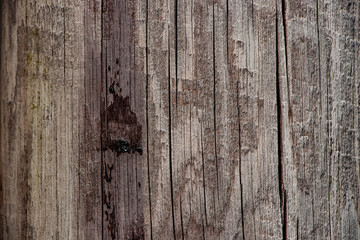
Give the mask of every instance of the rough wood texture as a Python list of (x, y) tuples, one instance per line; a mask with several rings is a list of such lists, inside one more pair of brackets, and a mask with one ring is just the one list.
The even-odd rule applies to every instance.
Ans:
[[(142, 190), (144, 186), (142, 170), (143, 163), (145, 159), (144, 148), (145, 115), (145, 92), (144, 57), (138, 36), (135, 32), (137, 29), (135, 25), (136, 20), (135, 16), (139, 14), (139, 4), (135, 1), (126, 1), (104, 0), (103, 4), (102, 27), (102, 73), (101, 98), (102, 160), (103, 234), (103, 239), (144, 239), (144, 221), (142, 203)], [(139, 74), (140, 69), (142, 74)]]
[(359, 2), (355, 1), (283, 1), (278, 7), (278, 31), (279, 76), (281, 108), (281, 141), (283, 170), (284, 196), (286, 204), (283, 209), (286, 213), (284, 217), (287, 237), (291, 239), (359, 239), (359, 223), (360, 219), (359, 194), (359, 152), (359, 82)]
[(100, 119), (100, 80), (101, 3), (96, 1), (91, 2), (73, 1), (2, 1), (1, 88), (1, 200), (1, 239), (78, 239), (101, 238), (102, 232), (101, 196)]
[(1, 2), (0, 160), (0, 239), (360, 239), (360, 120), (359, 29), (360, 5), (358, 1), (302, 0), (245, 1), (235, 0), (94, 0), (90, 1), (24, 0), (5, 0)]

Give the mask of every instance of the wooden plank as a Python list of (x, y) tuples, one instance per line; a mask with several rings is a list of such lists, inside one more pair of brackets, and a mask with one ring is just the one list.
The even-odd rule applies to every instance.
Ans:
[[(55, 132), (66, 132), (59, 127), (57, 131), (58, 122), (51, 122), (58, 118), (59, 109), (56, 100), (64, 95), (63, 88), (55, 95), (51, 85), (58, 85), (58, 79), (64, 79), (64, 50), (63, 24), (59, 25), (52, 24), (46, 25), (37, 20), (45, 19), (49, 22), (53, 22), (50, 13), (43, 2), (32, 2), (18, 1), (12, 8), (13, 15), (8, 18), (13, 24), (10, 31), (4, 34), (11, 38), (12, 46), (8, 50), (7, 55), (12, 56), (12, 65), (5, 66), (5, 75), (3, 79), (10, 75), (8, 88), (4, 91), (7, 95), (3, 102), (3, 106), (10, 117), (7, 121), (3, 122), (5, 129), (12, 129), (14, 135), (4, 141), (9, 141), (8, 150), (2, 166), (8, 166), (5, 170), (5, 179), (14, 183), (16, 187), (9, 185), (12, 189), (6, 190), (4, 202), (9, 222), (5, 222), (5, 228), (10, 230), (5, 232), (4, 239), (45, 237), (50, 235), (54, 236), (59, 233), (58, 202), (58, 182), (57, 150), (49, 151), (49, 148), (57, 148)], [(50, 3), (52, 10), (51, 15), (63, 20), (63, 13), (61, 4)], [(52, 59), (47, 58), (48, 47), (56, 49)], [(9, 2), (3, 3), (9, 7), (14, 3)], [(47, 78), (48, 72), (52, 77)]]
[(215, 99), (214, 95), (215, 91), (214, 85), (215, 81), (214, 74), (214, 5), (212, 1), (177, 1), (177, 39), (176, 80), (172, 86), (172, 117), (174, 160), (174, 183), (175, 189), (174, 200), (177, 236), (185, 238), (193, 238), (198, 239), (219, 237), (218, 207), (219, 201), (217, 171), (217, 165), (215, 137), (215, 120), (214, 109)]
[(357, 54), (358, 50), (359, 8), (358, 3), (347, 1), (340, 3), (325, 1), (283, 1), (278, 7), (278, 16), (279, 22), (278, 27), (281, 85), (283, 151), (284, 167), (284, 185), (287, 203), (286, 227), (287, 237), (293, 239), (297, 238), (306, 239), (310, 238), (323, 239), (357, 239), (359, 232), (358, 218), (354, 206), (358, 206), (359, 186), (359, 174), (358, 121), (359, 97), (358, 92), (359, 80), (356, 76), (358, 71)]
[[(84, 67), (85, 50), (88, 44), (84, 42), (84, 5), (80, 2), (67, 2), (49, 1), (5, 1), (3, 5), (3, 16), (9, 23), (4, 32), (4, 38), (11, 41), (2, 41), (2, 70), (1, 107), (5, 117), (1, 122), (1, 133), (9, 131), (14, 133), (1, 135), (1, 152), (2, 177), (5, 181), (3, 198), (4, 204), (1, 209), (3, 230), (1, 234), (2, 239), (41, 239), (64, 238), (85, 238), (80, 229), (86, 229), (86, 233), (94, 236), (101, 231), (98, 225), (100, 201), (100, 163), (99, 159), (100, 141), (99, 120), (100, 112), (97, 98), (88, 99), (85, 93), (97, 89), (101, 79), (94, 76), (92, 83), (85, 84)], [(83, 179), (80, 173), (88, 171), (87, 167), (91, 168), (92, 178)], [(90, 227), (81, 221), (86, 214), (88, 222), (93, 221), (94, 226)], [(81, 190), (86, 195), (87, 207), (85, 214), (82, 207), (84, 199)], [(87, 37), (96, 47), (96, 38)], [(96, 73), (95, 62), (90, 64)], [(80, 190), (80, 181), (85, 182)], [(87, 192), (90, 188), (93, 191), (91, 195)], [(84, 128), (85, 124), (94, 127)], [(91, 135), (90, 139), (84, 135)], [(92, 17), (91, 13), (86, 16)]]
[(144, 72), (138, 72), (138, 67), (142, 71), (144, 63), (135, 58), (139, 42), (135, 39), (136, 21), (135, 16), (138, 2), (109, 0), (103, 2), (102, 29), (102, 67), (103, 75), (101, 103), (102, 152), (103, 200), (103, 239), (123, 239), (144, 238), (144, 219), (142, 207), (142, 185), (145, 186), (142, 177), (142, 167), (145, 156), (143, 152), (143, 131), (147, 131), (144, 126), (145, 98), (145, 89)]
[(144, 225), (140, 227), (139, 226), (138, 239), (151, 239), (151, 223), (149, 190), (148, 161), (147, 144), (148, 146), (147, 137), (148, 133), (147, 128), (146, 108), (147, 104), (146, 102), (147, 76), (147, 38), (146, 34), (147, 20), (147, 5), (146, 1), (135, 1), (133, 4), (134, 17), (135, 23), (132, 30), (134, 41), (134, 75), (133, 84), (137, 85), (136, 90), (136, 105), (138, 109), (137, 116), (143, 127), (142, 136), (141, 135), (143, 150), (143, 156), (137, 163), (136, 167), (137, 189), (136, 188), (137, 196), (137, 210), (136, 215), (141, 217), (139, 223)]
[(100, 116), (101, 72), (101, 0), (83, 2), (83, 9), (79, 9), (79, 11), (83, 10), (84, 14), (84, 33), (77, 41), (84, 45), (84, 49), (83, 76), (84, 80), (82, 85), (83, 91), (78, 91), (80, 102), (86, 103), (82, 106), (79, 106), (79, 111), (83, 117), (79, 122), (80, 138), (81, 143), (79, 157), (79, 221), (78, 238), (83, 239), (102, 239), (102, 222), (101, 167), (101, 122)]
[(244, 233), (245, 239), (266, 239), (270, 237), (281, 238), (282, 233), (279, 185), (281, 181), (279, 169), (280, 161), (278, 151), (278, 119), (276, 95), (276, 10), (275, 2), (255, 1), (253, 3), (230, 1), (229, 6), (230, 17), (229, 26), (229, 50), (228, 57), (231, 73), (231, 78), (238, 79), (238, 96), (240, 143), (241, 178)]
[[(215, 168), (215, 158), (207, 158), (208, 154), (214, 155), (214, 147), (209, 151), (204, 150), (203, 140), (210, 144), (212, 137), (203, 137), (205, 125), (214, 123), (214, 116), (211, 112), (213, 104), (206, 106), (206, 102), (213, 101), (213, 82), (212, 41), (212, 16), (213, 8), (210, 1), (197, 2), (189, 1), (175, 1), (175, 20), (173, 26), (176, 32), (172, 35), (171, 42), (175, 41), (175, 58), (170, 58), (175, 64), (175, 68), (172, 72), (170, 88), (171, 92), (171, 118), (172, 152), (173, 166), (174, 206), (176, 238), (186, 238), (202, 239), (214, 229), (216, 223), (213, 219), (214, 211), (213, 191), (206, 192), (211, 183), (204, 178), (208, 176), (204, 174), (206, 166)], [(204, 160), (211, 161), (211, 164), (204, 165)], [(215, 172), (214, 170), (211, 179), (215, 181)], [(211, 221), (207, 222), (209, 212), (211, 216)], [(206, 202), (207, 193), (210, 197)], [(212, 206), (212, 210), (206, 209)]]
[(214, 37), (213, 41), (214, 63), (214, 95), (215, 107), (214, 111), (215, 121), (216, 151), (218, 170), (218, 194), (220, 197), (217, 209), (217, 215), (219, 216), (218, 225), (219, 239), (244, 239), (243, 218), (242, 210), (243, 206), (242, 197), (242, 191), (240, 177), (240, 147), (241, 132), (239, 128), (239, 123), (238, 88), (239, 78), (230, 70), (232, 69), (229, 60), (229, 42), (233, 43), (231, 38), (232, 24), (234, 19), (230, 17), (229, 7), (233, 7), (231, 2), (222, 0), (214, 2), (213, 22), (214, 26), (213, 30)]
[(328, 140), (321, 135), (322, 126), (326, 124), (326, 118), (322, 118), (323, 111), (322, 106), (322, 94), (326, 95), (326, 88), (321, 87), (321, 74), (319, 65), (320, 61), (319, 42), (317, 19), (318, 10), (315, 2), (297, 1), (299, 2), (289, 1), (278, 5), (279, 19), (278, 29), (280, 29), (282, 35), (279, 34), (282, 55), (281, 76), (282, 92), (281, 97), (283, 105), (282, 117), (284, 130), (283, 147), (284, 171), (284, 187), (286, 192), (287, 210), (286, 222), (287, 236), (292, 239), (299, 238), (317, 238), (324, 239), (329, 237), (328, 208), (327, 202), (328, 190), (326, 185), (328, 181), (326, 176), (328, 175), (326, 162), (322, 161), (326, 156), (321, 148)]
[(152, 234), (152, 238), (157, 239), (171, 239), (175, 237), (173, 205), (171, 149), (170, 148), (170, 129), (171, 125), (169, 99), (170, 68), (169, 37), (170, 22), (169, 9), (170, 1), (159, 1), (147, 1), (147, 32), (146, 36), (147, 40), (147, 104), (148, 160), (150, 192), (150, 203)]
[[(14, 5), (9, 2), (5, 2), (1, 4), (3, 9), (2, 14), (2, 38), (9, 37), (10, 41), (2, 41), (1, 68), (2, 72), (1, 79), (1, 113), (8, 113), (2, 114), (1, 125), (1, 150), (2, 180), (3, 184), (2, 191), (2, 205), (3, 226), (2, 237), (5, 239), (26, 237), (27, 233), (27, 221), (26, 210), (28, 200), (23, 197), (28, 196), (29, 192), (27, 187), (29, 154), (22, 158), (23, 169), (26, 169), (26, 175), (24, 170), (20, 179), (17, 179), (17, 174), (19, 160), (21, 152), (24, 153), (24, 148), (20, 141), (20, 136), (21, 130), (15, 126), (29, 114), (25, 111), (16, 120), (16, 112), (21, 111), (25, 104), (25, 101), (19, 102), (16, 109), (14, 107), (15, 103), (18, 99), (15, 94), (19, 95), (20, 91), (16, 89), (16, 78), (23, 80), (25, 83), (25, 72), (24, 67), (20, 67), (18, 71), (23, 75), (17, 75), (17, 35), (18, 23), (16, 22), (17, 12), (24, 11), (24, 7), (19, 3)], [(17, 188), (22, 182), (25, 185), (19, 195)], [(19, 208), (19, 200), (23, 200), (23, 208)], [(17, 142), (19, 147), (15, 148), (14, 144)], [(29, 146), (31, 138), (27, 137)], [(6, 51), (3, 49), (12, 49), (12, 51)], [(24, 50), (19, 53), (25, 55)], [(21, 231), (22, 226), (24, 230)]]
[[(203, 194), (203, 190), (199, 190), (199, 184), (201, 184), (194, 175), (196, 163), (194, 162), (199, 162), (199, 144), (197, 138), (195, 143), (193, 137), (199, 129), (196, 113), (197, 111), (195, 102), (196, 96), (193, 96), (193, 89), (196, 89), (195, 85), (196, 81), (193, 76), (193, 60), (192, 56), (193, 50), (193, 23), (191, 18), (193, 3), (190, 1), (175, 1), (173, 14), (170, 16), (175, 18), (171, 25), (176, 33), (170, 35), (171, 47), (175, 54), (170, 59), (175, 68), (171, 68), (170, 90), (171, 116), (171, 135), (173, 167), (174, 207), (174, 216), (175, 222), (176, 238), (180, 239), (189, 238), (190, 232), (199, 239), (203, 234), (204, 217), (203, 219), (204, 208), (203, 199), (199, 199)], [(196, 130), (194, 131), (195, 124), (197, 124)]]
[(328, 144), (327, 153), (329, 157), (329, 201), (329, 211), (331, 238), (352, 239), (356, 239), (360, 237), (359, 224), (359, 216), (358, 212), (360, 191), (359, 146), (359, 85), (360, 81), (359, 74), (359, 64), (358, 60), (359, 54), (359, 2), (355, 1), (346, 1), (335, 3), (324, 1), (319, 8), (324, 15), (322, 26), (323, 38), (325, 42), (323, 49), (324, 58), (332, 61), (322, 63), (322, 76), (326, 77), (326, 81), (327, 85), (324, 85), (328, 92), (327, 99), (328, 113), (327, 111), (328, 127), (327, 131), (328, 137)]
[[(195, 97), (198, 111), (194, 112), (194, 116), (198, 118), (199, 126), (191, 137), (193, 141), (200, 136), (200, 143), (197, 149), (201, 150), (201, 158), (197, 157), (199, 162), (194, 166), (202, 166), (202, 177), (200, 174), (200, 180), (203, 185), (204, 197), (203, 204), (205, 219), (202, 220), (205, 226), (203, 231), (203, 237), (208, 238), (218, 238), (218, 222), (219, 218), (217, 209), (219, 205), (218, 178), (218, 165), (216, 153), (215, 114), (215, 91), (214, 51), (214, 1), (204, 1), (202, 2), (193, 2), (192, 11), (193, 39), (192, 48), (193, 54), (193, 70), (192, 74), (195, 81), (196, 90)], [(190, 237), (193, 232), (189, 232)], [(190, 207), (185, 205), (184, 207)]]

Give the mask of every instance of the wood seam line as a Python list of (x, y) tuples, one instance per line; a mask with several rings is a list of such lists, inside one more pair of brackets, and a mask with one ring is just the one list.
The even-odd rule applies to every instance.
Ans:
[(148, 12), (149, 0), (146, 0), (146, 10), (145, 31), (145, 57), (146, 65), (145, 63), (146, 69), (146, 136), (147, 156), (147, 163), (148, 183), (149, 205), (150, 225), (150, 239), (152, 240), (153, 239), (152, 226), (152, 213), (151, 194), (151, 187), (150, 176), (150, 172), (149, 145), (149, 118), (148, 109), (149, 111), (148, 102), (148, 97), (149, 99), (148, 92), (149, 77), (148, 62)]
[[(175, 240), (176, 238), (175, 222), (174, 209), (174, 201), (172, 171), (172, 147), (171, 122), (171, 65), (171, 56), (170, 50), (171, 52), (170, 43), (170, 34), (168, 34), (168, 109), (169, 118), (168, 122), (169, 140), (169, 168), (170, 180), (171, 200), (172, 221), (173, 223), (173, 234)], [(170, 27), (171, 21), (169, 21), (168, 29), (168, 33), (170, 32)]]
[[(276, 16), (275, 20), (276, 22), (275, 26), (276, 32), (276, 84), (277, 106), (277, 117), (278, 139), (278, 169), (279, 187), (280, 209), (281, 213), (282, 233), (283, 239), (287, 239), (287, 221), (286, 196), (286, 192), (284, 188), (284, 184), (283, 153), (282, 145), (283, 141), (282, 130), (282, 126), (281, 91), (281, 85), (279, 63), (280, 59), (279, 54), (279, 43), (278, 18), (278, 14), (277, 3), (276, 5)], [(286, 13), (282, 12), (283, 20)], [(284, 1), (281, 2), (284, 4)], [(284, 9), (284, 6), (281, 7)], [(285, 46), (286, 48), (286, 43)]]
[[(100, 94), (100, 132), (100, 141), (101, 147), (100, 145), (101, 155), (100, 153), (101, 160), (100, 158), (101, 170), (100, 176), (101, 184), (101, 206), (102, 214), (101, 212), (102, 239), (104, 239), (104, 197), (103, 195), (104, 189), (103, 174), (104, 176), (103, 159), (103, 137), (102, 135), (103, 129), (102, 108), (103, 108), (102, 103), (103, 91), (101, 91)], [(101, 17), (101, 37), (100, 42), (101, 46), (100, 53), (100, 60), (101, 72), (100, 70), (101, 78), (100, 85), (104, 84), (103, 83), (104, 78), (103, 69), (103, 46), (104, 48), (103, 40), (104, 42), (103, 33), (104, 30), (103, 25), (103, 8), (104, 0), (101, 0)], [(100, 89), (102, 89), (102, 86), (100, 86)]]

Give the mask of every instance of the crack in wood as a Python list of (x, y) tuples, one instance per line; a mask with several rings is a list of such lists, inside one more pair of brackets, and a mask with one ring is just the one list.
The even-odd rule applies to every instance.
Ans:
[[(276, 34), (275, 39), (276, 37), (276, 85), (277, 107), (277, 113), (278, 143), (277, 141), (278, 147), (278, 167), (279, 189), (280, 205), (282, 220), (282, 231), (283, 239), (287, 239), (287, 220), (286, 197), (286, 191), (284, 188), (284, 178), (283, 155), (283, 150), (282, 121), (281, 88), (279, 63), (280, 59), (279, 54), (279, 46), (278, 15), (278, 10), (276, 6), (276, 15), (275, 22), (276, 20), (275, 26)], [(281, 12), (283, 17), (285, 16), (285, 12)], [(282, 5), (282, 11), (286, 8)], [(283, 0), (281, 4), (285, 4)]]

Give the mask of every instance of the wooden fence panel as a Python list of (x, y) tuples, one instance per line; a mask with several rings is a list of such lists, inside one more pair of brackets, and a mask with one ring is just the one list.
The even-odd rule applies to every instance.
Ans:
[(2, 0), (1, 7), (0, 153), (0, 239), (360, 239), (360, 120), (359, 29), (360, 5), (359, 1), (301, 0), (246, 1), (234, 0), (94, 0), (90, 1), (52, 0)]

